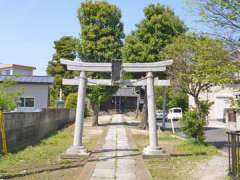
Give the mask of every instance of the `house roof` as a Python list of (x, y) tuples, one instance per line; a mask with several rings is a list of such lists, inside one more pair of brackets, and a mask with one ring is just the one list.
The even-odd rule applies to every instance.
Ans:
[(0, 69), (13, 68), (27, 70), (34, 70), (37, 68), (32, 66), (27, 66), (15, 64), (0, 64)]
[(118, 96), (125, 97), (137, 97), (140, 95), (135, 92), (135, 88), (129, 87), (122, 87), (120, 88), (119, 88), (115, 94), (112, 96), (116, 96), (120, 97)]
[(20, 84), (49, 84), (49, 85), (53, 84), (54, 80), (54, 78), (49, 76), (22, 76), (18, 77), (14, 76), (0, 75), (0, 82), (3, 82), (5, 80), (11, 80), (11, 79), (15, 81)]

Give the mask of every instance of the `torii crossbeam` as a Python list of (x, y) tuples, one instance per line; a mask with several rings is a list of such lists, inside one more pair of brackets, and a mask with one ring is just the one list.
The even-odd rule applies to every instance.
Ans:
[(130, 86), (147, 86), (148, 110), (149, 137), (149, 145), (144, 149), (143, 154), (152, 156), (157, 155), (162, 155), (165, 153), (158, 145), (157, 130), (156, 125), (155, 108), (154, 86), (170, 86), (170, 80), (161, 80), (153, 77), (153, 72), (160, 72), (165, 71), (167, 66), (170, 66), (173, 62), (172, 60), (162, 61), (154, 63), (125, 63), (121, 64), (119, 73), (130, 72), (143, 72), (147, 73), (146, 78), (137, 80), (121, 80), (117, 81), (117, 83), (110, 79), (90, 79), (86, 77), (86, 72), (112, 72), (113, 68), (113, 63), (94, 63), (74, 61), (63, 59), (61, 61), (62, 64), (67, 65), (67, 70), (79, 71), (81, 72), (79, 77), (74, 79), (63, 79), (63, 85), (78, 85), (78, 95), (77, 104), (75, 125), (73, 146), (68, 149), (66, 153), (68, 155), (88, 155), (87, 151), (84, 147), (82, 142), (84, 115), (85, 104), (86, 88), (87, 85), (94, 86), (92, 85), (111, 86), (121, 85)]
[[(92, 86), (97, 86), (95, 85), (104, 86), (113, 86), (116, 84), (111, 81), (113, 80), (105, 79), (91, 79), (87, 78), (86, 81), (87, 85)], [(123, 85), (126, 86), (146, 86), (147, 84), (147, 80), (145, 79), (141, 80), (124, 80), (119, 83), (119, 86)], [(63, 85), (79, 85), (80, 81), (79, 77), (74, 79), (63, 79), (62, 82)], [(170, 86), (170, 80), (158, 80), (158, 78), (155, 78), (154, 81), (154, 86)]]

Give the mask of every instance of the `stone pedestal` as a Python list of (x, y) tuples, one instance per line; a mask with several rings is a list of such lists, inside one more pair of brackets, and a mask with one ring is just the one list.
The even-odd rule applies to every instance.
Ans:
[(151, 158), (166, 157), (170, 155), (166, 152), (166, 151), (159, 147), (154, 147), (156, 148), (148, 146), (144, 148), (143, 153), (143, 157), (144, 159)]
[(62, 155), (62, 158), (69, 159), (78, 159), (80, 157), (85, 156), (89, 156), (90, 154), (84, 146), (70, 146), (72, 147), (68, 148), (66, 152), (64, 152), (66, 153)]

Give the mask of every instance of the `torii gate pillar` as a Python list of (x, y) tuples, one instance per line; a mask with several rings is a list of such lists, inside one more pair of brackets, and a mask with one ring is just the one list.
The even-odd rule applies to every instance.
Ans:
[(147, 96), (148, 114), (149, 133), (149, 144), (143, 151), (143, 155), (148, 156), (163, 155), (165, 154), (158, 145), (157, 128), (156, 124), (156, 120), (155, 109), (156, 109), (154, 93), (154, 78), (152, 72), (148, 72), (147, 75)]
[(76, 112), (75, 127), (74, 131), (74, 135), (73, 146), (72, 146), (67, 150), (66, 155), (72, 156), (71, 155), (75, 156), (78, 155), (80, 156), (87, 155), (85, 156), (89, 155), (86, 148), (84, 147), (82, 142), (83, 132), (84, 113), (85, 107), (86, 86), (87, 82), (86, 73), (83, 70), (80, 74), (78, 89), (78, 95)]

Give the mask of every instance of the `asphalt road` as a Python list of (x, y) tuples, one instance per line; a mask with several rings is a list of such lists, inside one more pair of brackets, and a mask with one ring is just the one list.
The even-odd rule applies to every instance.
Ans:
[[(224, 152), (228, 153), (228, 146), (227, 148), (228, 138), (226, 132), (226, 130), (222, 128), (206, 128), (205, 132), (206, 142), (207, 142), (213, 145)], [(174, 121), (174, 125), (177, 135), (178, 135), (184, 138), (187, 136), (182, 132), (180, 130), (181, 127), (178, 121)], [(172, 131), (171, 130), (171, 124), (170, 122), (166, 122), (166, 130)], [(161, 128), (162, 124), (161, 122), (157, 124), (161, 125), (160, 126)]]
[(226, 130), (225, 129), (215, 128), (207, 128), (205, 132), (206, 140), (208, 143), (212, 144), (218, 148), (219, 149), (225, 152), (228, 152), (228, 147), (227, 142), (228, 144), (228, 138), (226, 132)]

